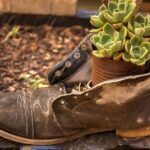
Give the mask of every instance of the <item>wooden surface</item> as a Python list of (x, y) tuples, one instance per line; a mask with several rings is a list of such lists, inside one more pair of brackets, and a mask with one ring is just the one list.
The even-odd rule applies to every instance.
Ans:
[(66, 16), (64, 15), (71, 16), (72, 16), (76, 14), (76, 6), (77, 0), (0, 0), (0, 12), (3, 13), (11, 13), (28, 14), (42, 14), (46, 15), (50, 14), (55, 15), (60, 15)]
[[(0, 0), (0, 13), (8, 13), (27, 14), (32, 14), (47, 15), (51, 15), (68, 16), (72, 16), (76, 15), (77, 10), (83, 9), (86, 10), (97, 10), (101, 3), (101, 0), (61, 0)], [(143, 3), (141, 10), (141, 11), (146, 12), (150, 12), (150, 0), (145, 0)]]
[(145, 12), (149, 12), (150, 14), (150, 2), (143, 2), (142, 6), (141, 11)]

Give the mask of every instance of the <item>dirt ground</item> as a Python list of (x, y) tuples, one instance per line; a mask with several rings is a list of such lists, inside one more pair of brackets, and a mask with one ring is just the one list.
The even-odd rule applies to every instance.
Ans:
[(86, 34), (89, 30), (87, 28), (79, 26), (63, 27), (53, 27), (48, 25), (32, 26), (31, 25), (27, 26), (21, 25), (23, 26), (5, 25), (0, 26), (0, 91), (13, 91), (25, 89), (35, 84), (40, 85), (44, 85), (44, 86), (48, 84), (47, 77), (48, 72), (57, 62), (61, 60), (69, 53), (70, 53)]

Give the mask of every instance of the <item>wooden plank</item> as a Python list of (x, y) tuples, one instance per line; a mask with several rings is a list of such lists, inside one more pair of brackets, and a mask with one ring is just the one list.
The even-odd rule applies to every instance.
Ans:
[(63, 15), (72, 16), (76, 14), (76, 6), (77, 0), (0, 0), (0, 12), (3, 13), (11, 13), (28, 14), (39, 14), (46, 15), (50, 14), (55, 15)]
[(52, 0), (51, 14), (56, 15), (67, 15), (72, 16), (76, 14), (76, 10), (77, 0)]
[(77, 7), (78, 10), (98, 10), (101, 4), (102, 4), (101, 1), (102, 0), (78, 0)]

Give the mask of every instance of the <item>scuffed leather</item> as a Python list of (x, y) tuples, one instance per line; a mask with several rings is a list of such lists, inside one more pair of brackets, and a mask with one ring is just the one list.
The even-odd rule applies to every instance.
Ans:
[(55, 87), (38, 89), (29, 91), (27, 92), (23, 92), (19, 91), (15, 93), (1, 93), (0, 96), (0, 129), (8, 132), (9, 133), (23, 137), (36, 139), (41, 138), (41, 139), (57, 137), (61, 136), (65, 136), (64, 135), (61, 130), (54, 117), (54, 113), (51, 107), (53, 101), (59, 96), (63, 94), (59, 89), (61, 87), (57, 86)]
[(119, 79), (107, 81), (96, 86), (79, 94), (63, 94), (57, 89), (51, 88), (34, 90), (26, 93), (22, 92), (13, 93), (5, 94), (0, 94), (0, 129), (8, 132), (12, 134), (34, 139), (50, 139), (62, 137), (66, 137), (73, 136), (77, 134), (82, 134), (82, 132), (89, 131), (92, 129), (97, 129), (97, 132), (120, 129), (136, 129), (145, 127), (150, 126), (150, 73), (144, 75), (127, 77)]
[[(145, 127), (150, 125), (150, 86), (150, 74), (142, 76), (134, 76), (122, 78), (119, 80), (112, 80), (102, 83), (97, 86), (78, 95), (74, 94), (67, 95), (59, 98), (53, 102), (52, 106), (54, 110), (56, 118), (62, 123), (63, 128), (67, 129), (76, 122), (71, 119), (75, 117), (76, 121), (84, 128), (89, 129), (93, 128), (101, 130), (100, 131), (120, 129), (131, 130), (137, 128)], [(64, 105), (60, 105), (62, 100), (64, 101)], [(64, 122), (64, 120), (66, 117), (68, 121)]]

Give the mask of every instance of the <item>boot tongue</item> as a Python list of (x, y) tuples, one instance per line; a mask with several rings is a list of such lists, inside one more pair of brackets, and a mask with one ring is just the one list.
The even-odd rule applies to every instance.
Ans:
[(65, 83), (63, 82), (67, 83), (86, 82), (90, 80), (91, 78), (91, 55), (92, 51), (93, 51), (91, 42), (90, 41), (91, 34), (88, 34), (74, 50), (71, 54), (66, 57), (67, 58), (63, 60), (55, 66), (51, 70), (49, 73), (48, 77), (50, 84)]

